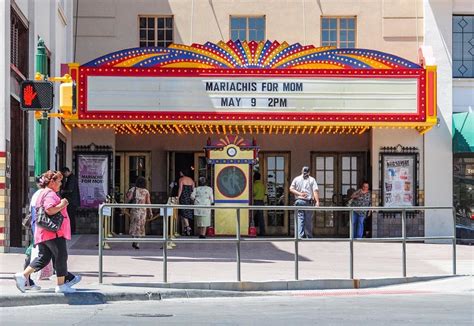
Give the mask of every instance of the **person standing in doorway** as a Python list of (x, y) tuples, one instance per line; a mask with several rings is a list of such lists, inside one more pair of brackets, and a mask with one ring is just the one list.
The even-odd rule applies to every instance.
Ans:
[[(180, 171), (180, 177), (178, 182), (179, 184), (178, 196), (180, 205), (193, 205), (193, 202), (191, 198), (191, 195), (195, 187), (194, 181), (189, 177), (187, 172)], [(183, 230), (183, 234), (190, 236), (192, 233), (192, 229), (189, 223), (193, 221), (193, 209), (179, 209), (179, 215), (181, 218), (182, 226)]]
[[(317, 183), (315, 179), (309, 175), (310, 169), (306, 165), (302, 169), (302, 173), (293, 180), (290, 187), (290, 192), (295, 195), (296, 200), (295, 202), (295, 206), (313, 206), (319, 207), (319, 192)], [(298, 238), (313, 238), (313, 211), (307, 210), (298, 210), (297, 213)]]
[[(253, 178), (254, 179), (253, 186), (253, 205), (258, 206), (263, 206), (265, 197), (265, 187), (261, 179), (261, 175), (259, 172), (255, 172)], [(259, 236), (265, 236), (265, 228), (264, 215), (262, 210), (256, 210), (253, 215), (253, 219), (257, 221), (258, 224)]]
[[(213, 191), (211, 187), (207, 186), (206, 177), (199, 177), (199, 186), (195, 188), (191, 196), (194, 201), (194, 205), (199, 205), (210, 206), (214, 201)], [(205, 238), (207, 226), (208, 228), (211, 224), (211, 209), (196, 208), (194, 211), (194, 216), (196, 219), (196, 225), (199, 230), (199, 238)]]
[[(370, 206), (371, 202), (371, 195), (369, 189), (369, 185), (368, 181), (363, 181), (361, 184), (361, 188), (355, 192), (351, 196), (351, 207), (366, 207)], [(353, 237), (357, 239), (363, 237), (364, 229), (364, 221), (367, 215), (367, 211), (353, 211)]]
[(74, 234), (76, 233), (76, 215), (77, 209), (80, 205), (80, 196), (78, 182), (77, 177), (72, 173), (68, 167), (64, 167), (60, 170), (65, 179), (62, 187), (60, 193), (62, 197), (67, 199), (69, 203), (67, 209), (71, 224), (71, 233)]

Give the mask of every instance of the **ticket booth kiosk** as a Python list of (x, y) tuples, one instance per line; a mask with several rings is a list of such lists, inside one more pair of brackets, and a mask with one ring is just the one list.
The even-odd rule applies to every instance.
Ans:
[[(251, 181), (252, 165), (256, 163), (258, 158), (258, 148), (254, 141), (248, 141), (241, 137), (236, 135), (226, 135), (213, 143), (209, 137), (205, 150), (208, 163), (214, 165), (214, 193), (215, 205), (214, 226), (216, 235), (236, 235), (236, 223), (237, 209), (218, 209), (218, 207), (231, 206), (237, 206), (248, 207), (251, 201)], [(248, 209), (240, 209), (240, 235), (248, 235), (249, 219), (249, 213)]]

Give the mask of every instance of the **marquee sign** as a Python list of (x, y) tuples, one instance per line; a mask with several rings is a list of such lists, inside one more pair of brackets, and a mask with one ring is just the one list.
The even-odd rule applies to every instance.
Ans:
[(98, 58), (81, 66), (70, 65), (71, 74), (78, 82), (79, 114), (66, 123), (92, 122), (115, 123), (125, 122), (148, 123), (221, 123), (226, 120), (244, 123), (303, 123), (308, 124), (329, 123), (343, 123), (372, 126), (376, 123), (382, 124), (401, 123), (411, 127), (429, 127), (436, 123), (436, 67), (424, 67), (396, 56), (378, 51), (359, 49), (341, 49), (272, 42), (250, 42), (231, 41), (188, 46), (174, 44), (167, 48), (139, 48), (120, 51)]

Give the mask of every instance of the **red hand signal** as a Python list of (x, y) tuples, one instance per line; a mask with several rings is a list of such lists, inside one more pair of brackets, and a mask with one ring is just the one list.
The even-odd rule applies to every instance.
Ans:
[(26, 88), (25, 86), (23, 97), (25, 104), (25, 105), (30, 106), (32, 105), (32, 101), (33, 101), (37, 94), (37, 93), (33, 91), (33, 87), (31, 86), (27, 86)]

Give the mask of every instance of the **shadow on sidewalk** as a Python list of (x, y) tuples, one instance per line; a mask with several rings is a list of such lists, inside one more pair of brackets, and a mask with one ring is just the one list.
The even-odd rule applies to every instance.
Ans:
[[(233, 244), (215, 242), (217, 243), (178, 243), (174, 249), (168, 251), (168, 256), (171, 262), (234, 262), (236, 259), (236, 246)], [(294, 261), (294, 253), (278, 248), (272, 243), (258, 242), (260, 243), (241, 243), (241, 254), (242, 262), (257, 263), (271, 263), (271, 261)], [(140, 243), (140, 250), (131, 249), (131, 243), (111, 243), (109, 249), (103, 251), (105, 256), (132, 256), (142, 260), (157, 261), (162, 261), (163, 252), (159, 243)], [(89, 255), (98, 253), (97, 239), (97, 235), (79, 235), (70, 248), (70, 254), (75, 255)], [(304, 256), (300, 255), (300, 261), (310, 261), (312, 260)]]

